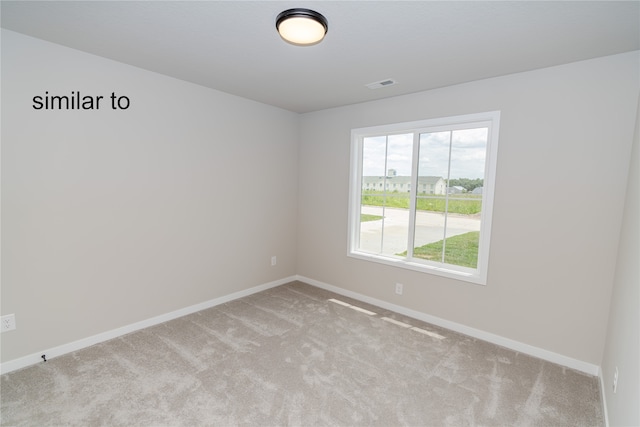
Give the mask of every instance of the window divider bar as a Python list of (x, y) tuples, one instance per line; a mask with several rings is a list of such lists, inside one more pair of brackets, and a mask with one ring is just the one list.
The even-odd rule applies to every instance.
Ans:
[(417, 215), (417, 194), (419, 166), (419, 156), (420, 132), (413, 132), (413, 145), (412, 160), (410, 197), (409, 216), (409, 224), (407, 248), (407, 259), (412, 259), (415, 243), (415, 235)]
[(448, 157), (447, 174), (445, 190), (445, 200), (444, 223), (443, 232), (442, 253), (441, 263), (445, 263), (446, 243), (448, 220), (449, 189), (450, 184), (451, 164), (452, 142), (452, 135), (453, 131), (449, 131), (449, 148)]
[(384, 165), (383, 194), (382, 219), (381, 236), (380, 245), (380, 249), (379, 253), (382, 254), (384, 251), (385, 225), (386, 210), (387, 200), (387, 187), (388, 183), (387, 179), (388, 171), (387, 173), (388, 161), (388, 153), (389, 139), (389, 135), (385, 135), (385, 157)]

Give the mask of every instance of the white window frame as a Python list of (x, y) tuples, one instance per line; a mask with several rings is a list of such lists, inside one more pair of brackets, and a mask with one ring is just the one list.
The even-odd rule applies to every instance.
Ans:
[[(354, 129), (351, 132), (351, 154), (349, 202), (348, 247), (348, 256), (355, 258), (465, 281), (486, 286), (488, 271), (491, 230), (497, 160), (500, 111), (480, 113), (402, 123)], [(478, 254), (478, 267), (474, 269), (448, 264), (435, 265), (427, 261), (397, 257), (358, 251), (360, 231), (360, 215), (361, 211), (363, 142), (364, 138), (401, 133), (419, 133), (432, 132), (438, 129), (445, 130), (480, 122), (485, 122), (489, 124), (485, 162), (485, 169), (483, 186), (480, 236)], [(415, 187), (411, 192), (411, 206), (409, 231), (410, 235), (414, 227), (415, 209)], [(414, 157), (419, 138), (414, 138)], [(417, 158), (413, 158), (414, 167), (413, 174), (417, 169)], [(413, 242), (413, 237), (408, 235), (408, 242)]]

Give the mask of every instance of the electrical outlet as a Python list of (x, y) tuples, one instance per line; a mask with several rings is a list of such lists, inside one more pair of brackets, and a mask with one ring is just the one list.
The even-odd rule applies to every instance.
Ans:
[(399, 283), (396, 283), (395, 286), (395, 293), (398, 295), (402, 295), (403, 293), (403, 284)]
[(10, 331), (16, 329), (16, 325), (15, 316), (14, 314), (10, 314), (1, 317), (0, 330), (1, 332), (5, 332)]
[(615, 369), (613, 383), (613, 393), (616, 394), (618, 381), (618, 376), (619, 376), (618, 372), (618, 368), (616, 365)]
[(275, 266), (277, 263), (277, 258), (276, 256), (272, 256), (271, 259), (271, 266)]

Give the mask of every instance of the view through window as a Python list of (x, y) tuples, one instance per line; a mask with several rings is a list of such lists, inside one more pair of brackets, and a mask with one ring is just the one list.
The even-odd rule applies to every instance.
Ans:
[(495, 163), (499, 112), (480, 114), (373, 128), (353, 130), (350, 235), (349, 254), (460, 278), (478, 283), (486, 282)]

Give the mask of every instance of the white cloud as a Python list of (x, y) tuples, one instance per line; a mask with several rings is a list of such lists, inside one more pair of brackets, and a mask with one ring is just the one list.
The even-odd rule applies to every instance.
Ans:
[[(449, 157), (451, 153), (451, 163), (450, 178), (483, 178), (485, 162), (488, 132), (487, 128), (479, 128), (444, 132), (437, 132), (421, 134), (420, 141), (419, 166), (419, 176), (438, 176), (447, 177)], [(364, 139), (363, 162), (363, 176), (384, 176), (389, 169), (395, 169), (399, 176), (411, 176), (413, 140), (412, 134), (403, 134), (366, 138)]]

